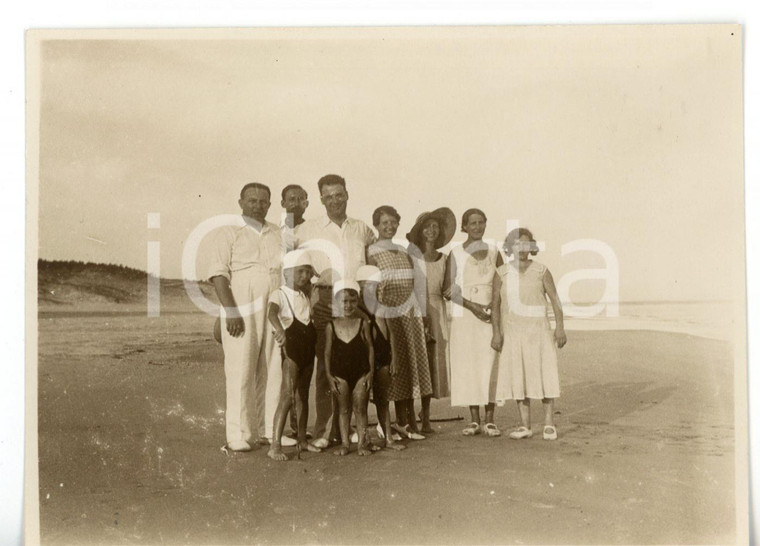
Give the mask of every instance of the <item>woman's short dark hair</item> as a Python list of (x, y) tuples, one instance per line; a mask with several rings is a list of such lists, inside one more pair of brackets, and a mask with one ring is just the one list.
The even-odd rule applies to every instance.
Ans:
[(507, 256), (512, 256), (512, 248), (516, 241), (518, 241), (521, 237), (525, 236), (529, 238), (531, 245), (530, 255), (534, 256), (538, 254), (538, 248), (537, 243), (532, 233), (529, 229), (520, 227), (522, 228), (515, 228), (509, 232), (503, 244), (503, 248)]
[(260, 189), (266, 191), (271, 200), (271, 191), (269, 187), (263, 184), (256, 182), (252, 182), (243, 186), (240, 193), (240, 198), (243, 199), (245, 192), (249, 189)]
[(462, 217), (461, 231), (465, 231), (465, 227), (468, 221), (470, 216), (474, 214), (478, 214), (482, 216), (485, 222), (488, 219), (483, 211), (477, 208), (470, 208), (465, 211)]
[(377, 227), (380, 221), (381, 215), (385, 214), (395, 218), (399, 223), (401, 218), (399, 214), (393, 206), (384, 205), (379, 207), (374, 211), (372, 216), (373, 226)]

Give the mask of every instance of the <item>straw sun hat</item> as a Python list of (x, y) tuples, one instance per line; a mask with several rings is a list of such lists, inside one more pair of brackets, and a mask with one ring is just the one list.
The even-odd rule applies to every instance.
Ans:
[(440, 229), (440, 233), (438, 238), (435, 243), (435, 248), (438, 249), (446, 245), (453, 237), (456, 231), (456, 218), (452, 210), (446, 207), (442, 207), (430, 212), (424, 212), (419, 215), (414, 225), (410, 231), (406, 236), (408, 240), (422, 249), (422, 243), (423, 239), (422, 229), (425, 223), (430, 219), (434, 219), (438, 222)]

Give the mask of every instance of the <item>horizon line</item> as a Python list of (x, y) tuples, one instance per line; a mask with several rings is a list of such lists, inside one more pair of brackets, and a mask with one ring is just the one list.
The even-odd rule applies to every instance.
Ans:
[[(708, 298), (710, 299), (680, 299), (676, 300), (660, 299), (628, 300), (623, 300), (607, 301), (603, 300), (589, 301), (574, 301), (573, 305), (589, 305), (587, 306), (602, 304), (633, 304), (637, 305), (650, 304), (680, 303), (685, 304), (708, 303), (727, 303), (734, 300), (726, 299)], [(78, 263), (83, 265), (120, 267), (141, 272), (148, 276), (155, 278), (155, 276), (142, 269), (136, 267), (115, 263), (108, 263), (74, 260), (62, 260), (38, 258), (38, 266), (40, 262), (53, 263)], [(177, 282), (192, 282), (210, 284), (210, 281), (203, 279), (191, 279), (164, 277), (158, 276), (159, 280)]]

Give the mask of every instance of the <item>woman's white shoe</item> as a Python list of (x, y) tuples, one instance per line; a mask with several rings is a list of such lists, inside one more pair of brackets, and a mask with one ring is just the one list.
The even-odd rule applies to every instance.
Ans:
[(512, 439), (523, 439), (532, 437), (533, 433), (531, 429), (526, 427), (522, 426), (517, 429), (517, 430), (510, 433), (509, 436)]

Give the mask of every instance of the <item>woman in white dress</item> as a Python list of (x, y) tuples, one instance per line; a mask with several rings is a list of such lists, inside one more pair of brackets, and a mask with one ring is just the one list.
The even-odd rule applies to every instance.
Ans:
[[(449, 341), (451, 377), (451, 406), (469, 406), (471, 414), (471, 423), (462, 431), (465, 436), (474, 436), (482, 431), (489, 436), (497, 436), (501, 434), (493, 421), (498, 357), (496, 350), (501, 345), (501, 333), (492, 329), (491, 320), (491, 309), (494, 303), (494, 285), (499, 281), (495, 271), (503, 262), (495, 246), (482, 240), (487, 220), (486, 216), (480, 209), (469, 209), (462, 215), (462, 231), (469, 235), (464, 243), (453, 248), (448, 259), (444, 283), (452, 302), (452, 316)], [(485, 406), (485, 426), (481, 428), (480, 405)]]

